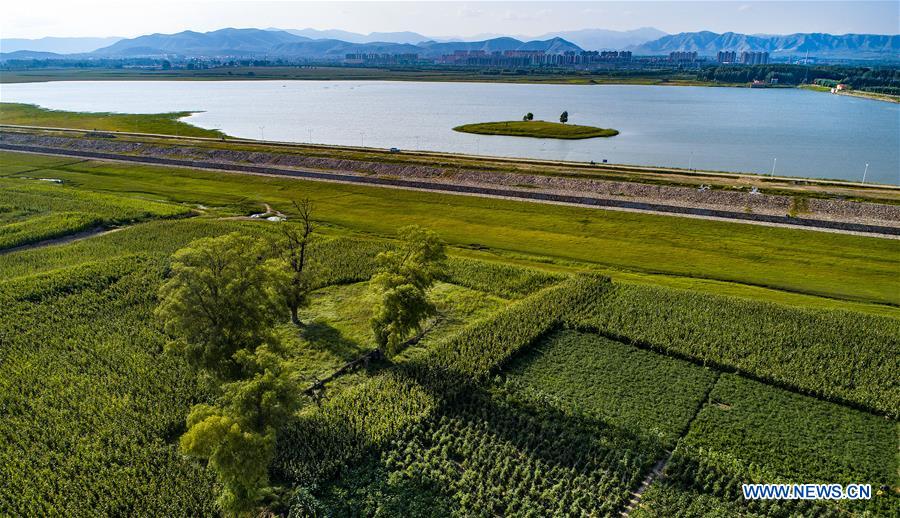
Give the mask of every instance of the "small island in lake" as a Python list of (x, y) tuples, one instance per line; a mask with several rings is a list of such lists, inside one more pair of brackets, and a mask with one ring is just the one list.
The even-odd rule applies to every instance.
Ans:
[(453, 131), (487, 135), (498, 135), (541, 138), (572, 139), (583, 139), (599, 137), (609, 137), (617, 135), (618, 131), (614, 129), (603, 128), (581, 125), (573, 125), (553, 122), (529, 120), (527, 121), (509, 121), (468, 124), (455, 127)]

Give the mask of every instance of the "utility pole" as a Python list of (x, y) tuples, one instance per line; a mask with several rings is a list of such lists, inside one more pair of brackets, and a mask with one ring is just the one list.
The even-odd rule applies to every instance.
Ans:
[(689, 170), (693, 170), (692, 166), (693, 152), (690, 153), (689, 164)]
[(265, 140), (264, 137), (264, 130), (265, 126), (259, 126), (260, 132), (260, 140)]
[(365, 136), (364, 132), (360, 132), (360, 143), (361, 141), (360, 147), (364, 147), (364, 136)]
[(807, 50), (806, 54), (806, 58), (804, 63), (805, 69), (805, 75), (804, 84), (808, 84), (809, 61), (809, 50)]
[(862, 181), (863, 185), (864, 184), (866, 180), (867, 171), (869, 167), (869, 163), (866, 163), (865, 166), (864, 173)]
[(776, 168), (777, 160), (777, 158), (773, 158), (773, 165), (772, 169), (771, 176), (774, 177)]

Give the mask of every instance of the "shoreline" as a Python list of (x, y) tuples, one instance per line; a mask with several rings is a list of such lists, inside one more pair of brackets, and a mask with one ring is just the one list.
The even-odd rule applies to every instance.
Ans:
[[(449, 69), (393, 70), (389, 69), (317, 66), (307, 67), (274, 66), (268, 67), (215, 68), (195, 70), (90, 69), (50, 68), (46, 69), (0, 70), (0, 84), (11, 84), (80, 81), (375, 81), (408, 82), (486, 83), (509, 84), (541, 84), (595, 86), (611, 85), (624, 86), (684, 86), (728, 88), (779, 89), (794, 89), (820, 91), (813, 85), (767, 85), (761, 88), (753, 87), (751, 83), (730, 83), (702, 80), (686, 77), (660, 77), (651, 75), (623, 77), (598, 74), (563, 73), (507, 74), (484, 74), (479, 70)], [(838, 94), (859, 98), (896, 103), (900, 103), (900, 96), (851, 90)]]
[(802, 90), (820, 93), (825, 93), (833, 95), (838, 95), (891, 103), (900, 104), (900, 96), (894, 96), (887, 94), (881, 94), (856, 90), (849, 90), (833, 93), (828, 88), (822, 87), (817, 87), (817, 85), (799, 85), (795, 88)]

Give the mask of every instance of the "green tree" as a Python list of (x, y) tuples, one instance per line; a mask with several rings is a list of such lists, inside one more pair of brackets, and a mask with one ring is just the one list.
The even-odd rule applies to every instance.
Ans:
[(222, 386), (222, 393), (216, 405), (201, 404), (194, 406), (187, 420), (188, 431), (180, 438), (180, 449), (185, 455), (206, 460), (215, 472), (222, 487), (217, 503), (226, 515), (237, 516), (252, 515), (268, 498), (278, 493), (278, 488), (271, 487), (268, 477), (268, 468), (273, 458), (276, 431), (287, 423), (299, 407), (300, 397), (296, 368), (268, 346), (262, 346), (252, 353), (241, 351), (236, 360), (243, 365), (244, 371), (254, 373), (246, 379), (227, 383)]
[(524, 121), (532, 121), (534, 117), (534, 116), (532, 112), (528, 112), (523, 118)]
[(274, 246), (276, 257), (266, 263), (275, 295), (288, 307), (291, 321), (294, 325), (302, 326), (298, 316), (298, 309), (307, 305), (309, 292), (313, 289), (318, 265), (311, 260), (309, 250), (315, 228), (312, 218), (313, 206), (310, 200), (306, 199), (300, 202), (293, 203), (299, 219), (299, 224), (281, 223), (281, 237)]
[(372, 277), (372, 286), (378, 299), (374, 309), (371, 324), (379, 349), (387, 355), (392, 356), (398, 353), (403, 340), (412, 332), (420, 329), (424, 320), (435, 313), (436, 309), (428, 299), (427, 292), (441, 273), (446, 255), (445, 246), (436, 233), (417, 226), (408, 226), (399, 231), (401, 243), (398, 249), (380, 253), (376, 258), (380, 270)]
[(223, 490), (216, 502), (227, 515), (237, 516), (249, 514), (264, 498), (268, 484), (268, 465), (274, 453), (274, 431), (262, 434), (245, 429), (239, 420), (224, 414), (218, 408), (206, 405), (198, 405), (193, 408), (187, 420), (189, 431), (179, 439), (181, 451), (189, 456), (208, 460), (208, 464), (216, 473)]
[(560, 122), (564, 124), (568, 122), (568, 113), (567, 111), (563, 111), (559, 118)]
[(165, 331), (176, 339), (167, 346), (168, 350), (183, 354), (191, 365), (224, 380), (236, 379), (240, 374), (240, 366), (235, 359), (235, 354), (242, 350), (253, 350), (259, 345), (271, 340), (271, 327), (275, 320), (267, 283), (267, 273), (263, 266), (266, 256), (265, 245), (261, 241), (235, 233), (219, 237), (200, 239), (175, 253), (171, 265), (171, 276), (159, 289), (160, 303), (156, 309), (155, 314), (163, 323)]

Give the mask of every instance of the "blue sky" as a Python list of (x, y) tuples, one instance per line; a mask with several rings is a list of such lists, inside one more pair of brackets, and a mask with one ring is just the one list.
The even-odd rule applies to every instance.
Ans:
[(624, 30), (650, 26), (672, 33), (703, 30), (755, 33), (780, 33), (807, 32), (900, 34), (900, 1), (756, 1), (734, 0), (698, 1), (537, 2), (483, 1), (449, 2), (430, 1), (400, 2), (363, 1), (359, 2), (229, 1), (213, 0), (30, 0), (5, 3), (0, 12), (0, 36), (6, 38), (56, 36), (133, 36), (156, 32), (170, 33), (188, 29), (204, 31), (227, 27), (342, 29), (357, 32), (410, 30), (432, 36), (468, 36), (487, 33), (538, 35), (554, 31), (593, 28)]

